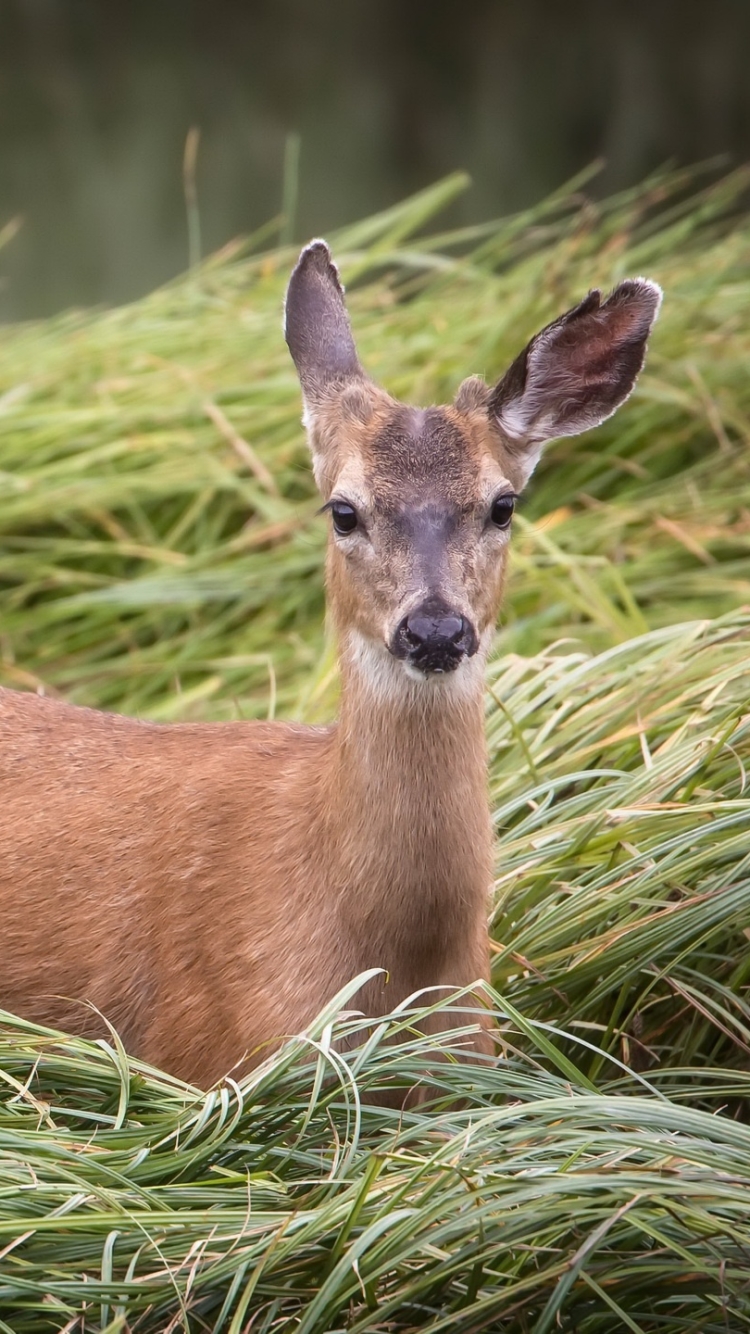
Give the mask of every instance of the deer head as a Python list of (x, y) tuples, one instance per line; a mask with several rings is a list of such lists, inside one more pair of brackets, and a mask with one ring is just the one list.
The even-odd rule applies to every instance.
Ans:
[(604, 302), (597, 290), (536, 335), (493, 387), (474, 377), (461, 384), (453, 405), (420, 409), (400, 404), (368, 378), (358, 360), (337, 270), (325, 242), (315, 240), (303, 250), (288, 287), (284, 332), (300, 378), (315, 476), (332, 521), (328, 557), (328, 594), (345, 661), (356, 660), (393, 682), (394, 671), (423, 683), (456, 681), (481, 669), (494, 630), (501, 597), (515, 500), (530, 476), (547, 441), (589, 430), (611, 415), (629, 397), (644, 360), (647, 339), (659, 308), (662, 293), (656, 284), (641, 278), (622, 282)]

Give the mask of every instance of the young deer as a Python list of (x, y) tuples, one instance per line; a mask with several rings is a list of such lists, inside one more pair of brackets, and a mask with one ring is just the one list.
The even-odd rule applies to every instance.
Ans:
[[(404, 407), (368, 379), (358, 361), (337, 272), (325, 243), (316, 240), (304, 250), (288, 284), (285, 334), (300, 377), (315, 476), (331, 520), (326, 588), (340, 647), (341, 719), (331, 728), (260, 722), (160, 725), (100, 713), (24, 693), (0, 690), (0, 1004), (19, 1015), (82, 1033), (97, 1023), (88, 1000), (114, 1024), (131, 1052), (203, 1086), (238, 1064), (258, 1062), (284, 1035), (301, 1030), (348, 979), (373, 966), (388, 970), (365, 987), (355, 1003), (369, 1016), (387, 1011), (422, 987), (470, 985), (488, 973), (487, 899), (493, 861), (483, 724), (483, 672), (502, 594), (513, 506), (548, 439), (585, 431), (613, 413), (632, 391), (661, 298), (658, 286), (642, 279), (622, 282), (603, 304), (597, 291), (536, 335), (493, 389), (476, 377), (462, 383), (452, 407)], [(476, 1050), (491, 1051), (490, 1033), (482, 1032)]]

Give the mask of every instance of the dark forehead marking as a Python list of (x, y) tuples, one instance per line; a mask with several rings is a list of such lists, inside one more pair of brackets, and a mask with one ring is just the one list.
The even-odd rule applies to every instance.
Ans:
[(366, 463), (376, 482), (399, 485), (406, 490), (426, 486), (431, 494), (441, 494), (458, 502), (473, 478), (476, 465), (470, 439), (442, 408), (415, 409), (400, 405), (369, 443)]
[(426, 503), (412, 508), (407, 506), (399, 510), (391, 510), (390, 517), (393, 532), (408, 545), (413, 555), (421, 564), (427, 579), (437, 576), (447, 550), (459, 528), (460, 510), (458, 506), (443, 505)]

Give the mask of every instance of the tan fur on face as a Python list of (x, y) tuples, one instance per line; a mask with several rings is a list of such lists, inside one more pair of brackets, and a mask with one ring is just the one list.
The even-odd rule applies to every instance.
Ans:
[(311, 442), (323, 495), (353, 504), (360, 518), (359, 531), (343, 540), (332, 533), (329, 544), (328, 575), (332, 616), (339, 629), (352, 625), (375, 642), (387, 646), (401, 618), (432, 595), (469, 619), (480, 637), (496, 620), (503, 588), (507, 554), (507, 535), (488, 527), (487, 516), (496, 495), (521, 488), (521, 480), (511, 454), (478, 405), (487, 387), (476, 381), (464, 385), (457, 398), (464, 406), (421, 410), (406, 407), (365, 382), (356, 383), (357, 412), (343, 411), (337, 398), (313, 416)]

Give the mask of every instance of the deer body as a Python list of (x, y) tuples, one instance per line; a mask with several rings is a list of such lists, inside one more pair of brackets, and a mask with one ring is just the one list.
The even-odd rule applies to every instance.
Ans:
[[(138, 722), (12, 691), (0, 691), (0, 787), (5, 793), (0, 839), (2, 1005), (14, 1013), (79, 1032), (100, 1033), (102, 1024), (79, 1001), (89, 999), (117, 1028), (127, 1048), (153, 1063), (204, 1086), (232, 1068), (247, 1051), (259, 1060), (281, 1036), (299, 1031), (350, 978), (372, 966), (389, 966), (389, 982), (375, 981), (358, 1003), (375, 1013), (390, 1008), (424, 985), (470, 983), (487, 972), (486, 899), (490, 875), (490, 835), (485, 788), (481, 693), (460, 715), (385, 708), (356, 712), (357, 740), (343, 721), (330, 729), (260, 722), (162, 725)], [(406, 741), (414, 762), (401, 767)], [(438, 780), (425, 786), (425, 770)]]
[[(299, 1031), (355, 974), (377, 966), (388, 971), (368, 984), (355, 1003), (369, 1015), (383, 1013), (424, 987), (465, 987), (488, 975), (486, 908), (492, 857), (483, 729), (483, 669), (502, 593), (510, 512), (546, 438), (591, 426), (615, 408), (633, 387), (659, 297), (644, 281), (622, 286), (603, 307), (591, 298), (534, 339), (493, 392), (476, 380), (465, 382), (453, 408), (416, 410), (397, 403), (365, 377), (357, 361), (336, 271), (322, 242), (305, 249), (288, 290), (287, 336), (301, 379), (316, 476), (333, 519), (327, 571), (328, 601), (339, 637), (342, 684), (341, 720), (329, 729), (278, 723), (153, 725), (0, 689), (0, 1006), (37, 1021), (77, 1031), (102, 1031), (93, 1005), (118, 1029), (129, 1051), (204, 1086), (241, 1062), (254, 1064), (287, 1034)], [(474, 1046), (490, 1051), (486, 1030)]]

